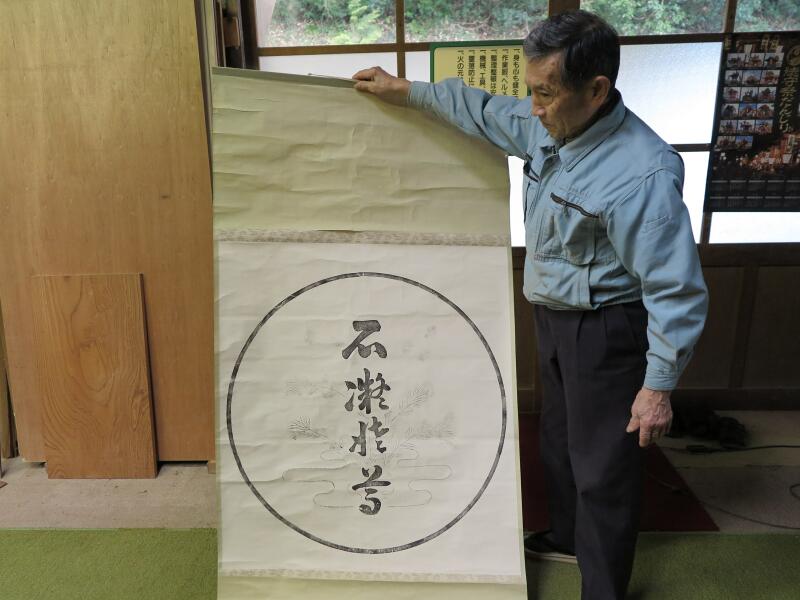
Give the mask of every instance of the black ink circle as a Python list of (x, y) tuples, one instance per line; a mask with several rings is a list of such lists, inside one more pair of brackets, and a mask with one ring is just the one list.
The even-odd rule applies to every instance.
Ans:
[[(332, 548), (353, 553), (370, 554), (381, 554), (401, 551), (418, 546), (439, 536), (451, 528), (467, 514), (477, 502), (485, 491), (495, 472), (502, 452), (507, 424), (506, 395), (500, 370), (495, 357), (487, 341), (476, 325), (457, 305), (435, 290), (423, 284), (401, 276), (375, 272), (357, 272), (338, 275), (317, 281), (291, 294), (270, 310), (254, 329), (248, 338), (238, 356), (233, 369), (227, 395), (226, 419), (230, 446), (242, 477), (252, 492), (272, 515), (290, 528), (311, 540)], [(439, 530), (418, 540), (394, 547), (370, 549), (349, 547), (325, 540), (302, 529), (281, 515), (265, 500), (252, 483), (244, 469), (235, 444), (232, 425), (232, 404), (235, 381), (242, 361), (249, 347), (264, 324), (281, 308), (302, 294), (322, 285), (338, 280), (358, 277), (376, 277), (400, 281), (427, 291), (453, 308), (469, 325), (481, 341), (495, 370), (501, 397), (502, 413), (501, 435), (494, 462), (484, 482), (476, 495), (462, 512)]]

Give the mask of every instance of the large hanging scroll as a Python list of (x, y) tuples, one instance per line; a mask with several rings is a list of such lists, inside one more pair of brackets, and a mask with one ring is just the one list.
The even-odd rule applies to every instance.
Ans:
[(220, 598), (350, 598), (460, 595), (469, 598), (525, 598), (522, 554), (508, 229), (507, 178), (504, 157), (489, 147), (409, 109), (388, 107), (345, 86), (314, 78), (291, 78), (216, 70), (213, 83), (217, 291), (218, 466), (220, 501)]

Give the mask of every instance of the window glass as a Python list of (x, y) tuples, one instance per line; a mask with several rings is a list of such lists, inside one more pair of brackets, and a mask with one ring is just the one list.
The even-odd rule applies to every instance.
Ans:
[(525, 236), (523, 216), (522, 197), (522, 191), (523, 163), (522, 159), (515, 157), (508, 157), (510, 188), (510, 225), (512, 246), (525, 246)]
[(720, 32), (722, 28), (725, 0), (581, 0), (581, 8), (597, 13), (617, 29), (619, 35), (641, 35)]
[(800, 2), (796, 0), (738, 0), (735, 27), (735, 31), (783, 31), (800, 29)]
[(685, 171), (683, 198), (688, 209), (692, 225), (695, 241), (699, 242), (701, 233), (705, 191), (709, 156), (709, 152), (685, 152), (680, 154), (684, 161)]
[(406, 78), (412, 81), (430, 81), (430, 52), (407, 52), (405, 56), (406, 58)]
[(753, 243), (800, 242), (800, 213), (773, 213), (769, 212), (749, 213), (718, 212), (713, 214), (711, 226), (710, 243)]
[(308, 55), (290, 56), (266, 56), (260, 57), (260, 70), (305, 75), (310, 74), (349, 78), (356, 72), (362, 69), (374, 66), (379, 66), (395, 76), (397, 72), (396, 53), (354, 53), (347, 54)]
[(621, 47), (620, 69), (617, 84), (626, 105), (670, 144), (693, 143), (710, 143), (711, 139), (721, 47), (721, 42), (647, 45), (625, 45)]
[(389, 43), (396, 40), (395, 0), (256, 0), (257, 33), (258, 45), (264, 47)]
[(547, 0), (504, 0), (503, 2), (479, 0), (405, 0), (405, 22), (406, 40), (411, 42), (500, 40), (524, 38), (533, 23), (547, 16)]

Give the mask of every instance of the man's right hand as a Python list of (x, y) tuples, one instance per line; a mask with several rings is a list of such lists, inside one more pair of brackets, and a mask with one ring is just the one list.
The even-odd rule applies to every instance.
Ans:
[(355, 89), (359, 91), (371, 93), (375, 95), (382, 100), (392, 104), (403, 106), (407, 105), (407, 101), (411, 84), (408, 80), (395, 77), (387, 73), (379, 67), (375, 67), (363, 70), (355, 74), (352, 78), (359, 81), (355, 84)]

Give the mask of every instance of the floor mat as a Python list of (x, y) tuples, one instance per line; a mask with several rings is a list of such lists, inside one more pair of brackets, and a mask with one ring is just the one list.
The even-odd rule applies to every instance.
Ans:
[[(216, 530), (210, 529), (169, 530), (164, 529), (116, 530), (0, 530), (0, 588), (3, 600), (215, 600), (217, 576)], [(630, 600), (795, 600), (800, 586), (800, 535), (676, 533), (647, 533), (640, 536), (629, 595)], [(574, 565), (527, 561), (528, 598), (538, 600), (566, 600), (579, 598), (580, 592), (580, 573)]]

